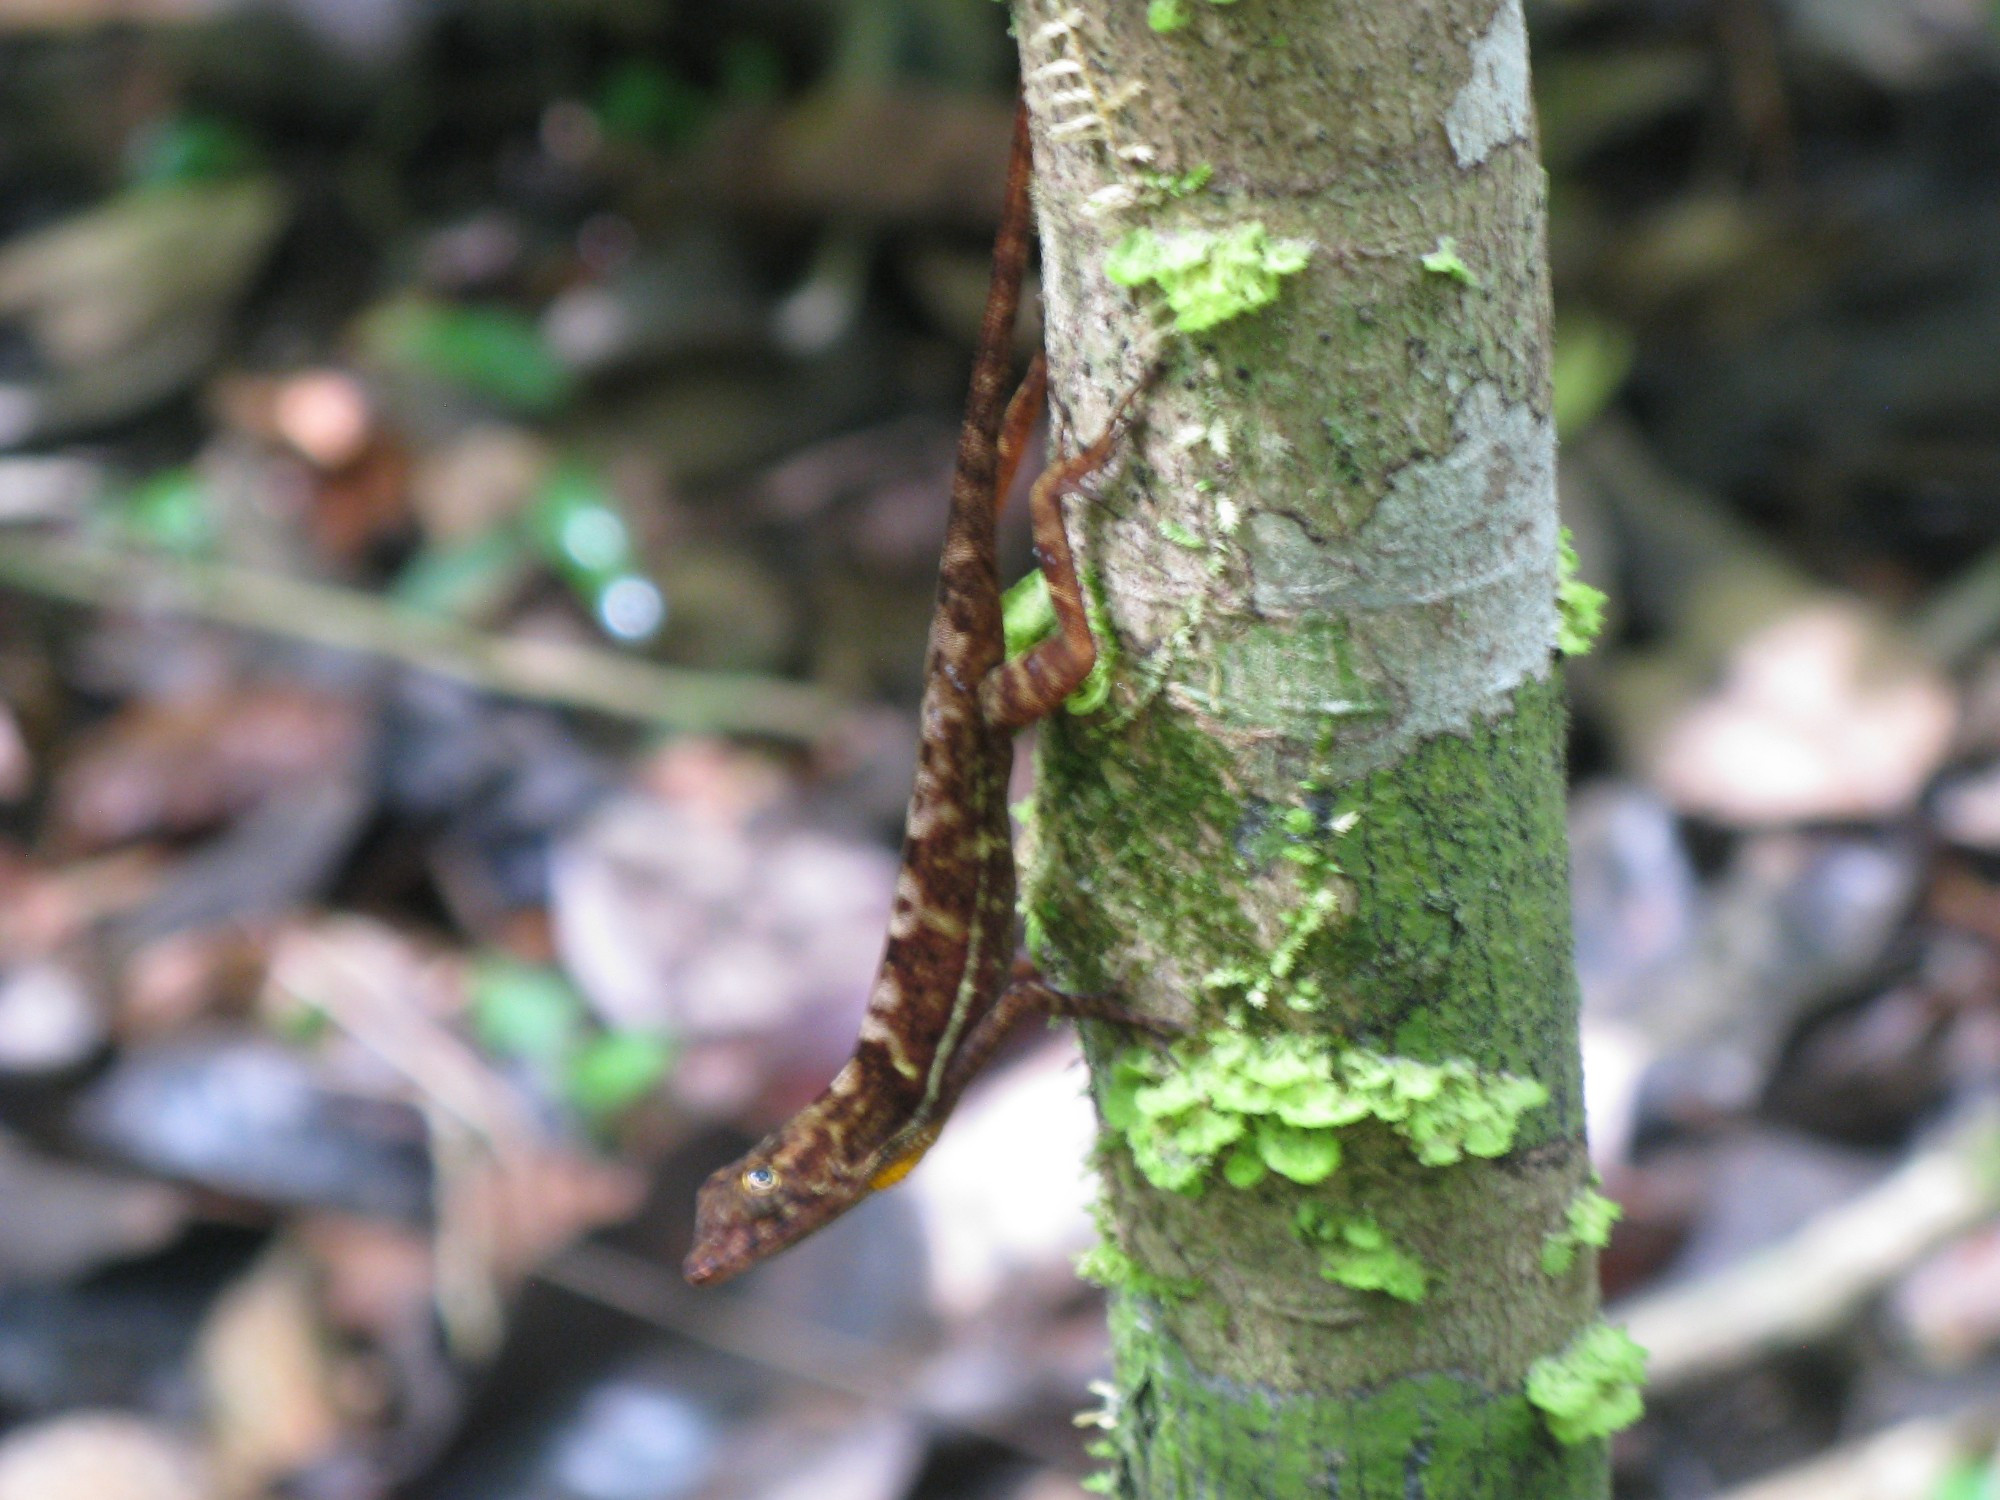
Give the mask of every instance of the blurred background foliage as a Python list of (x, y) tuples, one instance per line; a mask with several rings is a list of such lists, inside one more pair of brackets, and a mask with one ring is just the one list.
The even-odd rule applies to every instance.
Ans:
[[(1089, 1115), (1066, 1036), (1022, 1037), (919, 1173), (725, 1296), (690, 1297), (674, 1278), (695, 1181), (821, 1085), (846, 1055), (888, 907), (944, 496), (1006, 145), (1012, 60), (999, 7), (972, 0), (0, 0), (0, 1500), (625, 1500), (1074, 1496), (1089, 1465), (1074, 1414), (1103, 1361), (1101, 1305), (1070, 1264), (1090, 1244)], [(1651, 1416), (1617, 1444), (1621, 1496), (1948, 1500), (2000, 1494), (2000, 1187), (2000, 201), (2000, 11), (1985, 0), (1529, 0), (1557, 294), (1563, 512), (1611, 624), (1572, 672), (1578, 941), (1596, 1159), (1624, 1213), (1603, 1259), (1615, 1311), (1655, 1351)]]

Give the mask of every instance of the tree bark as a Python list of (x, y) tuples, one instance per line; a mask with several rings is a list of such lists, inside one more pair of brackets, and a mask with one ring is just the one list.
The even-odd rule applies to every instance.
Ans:
[[(1013, 0), (1035, 137), (1049, 360), (1073, 444), (1092, 435), (1156, 348), (1166, 362), (1095, 501), (1071, 504), (1070, 525), (1117, 652), (1109, 703), (1045, 726), (1024, 891), (1032, 947), (1066, 988), (1110, 992), (1191, 1029), (1169, 1057), (1101, 1025), (1086, 1035), (1100, 1112), (1117, 1393), (1103, 1417), (1112, 1488), (1134, 1496), (1563, 1500), (1608, 1492), (1606, 1444), (1592, 1432), (1564, 1443), (1525, 1392), (1530, 1369), (1592, 1328), (1598, 1309), (1593, 1251), (1552, 1272), (1542, 1254), (1587, 1186), (1567, 889), (1544, 204), (1519, 0)], [(1529, 1078), (1547, 1092), (1493, 1141), (1420, 1160), (1418, 1127), (1378, 1105), (1358, 1119), (1289, 1121), (1241, 1095), (1215, 1042), (1262, 1068), (1432, 1065), (1478, 1091)], [(1274, 302), (1205, 327), (1165, 274), (1133, 290), (1106, 275), (1139, 233), (1215, 245), (1255, 221), (1279, 245), (1310, 245), (1302, 270), (1278, 269)], [(1315, 1182), (1326, 1142), (1338, 1137), (1339, 1168)]]

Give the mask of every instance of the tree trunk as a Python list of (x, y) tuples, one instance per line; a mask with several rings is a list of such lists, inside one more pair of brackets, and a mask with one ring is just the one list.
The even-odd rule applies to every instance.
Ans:
[(1092, 1267), (1112, 1287), (1116, 1393), (1103, 1416), (1109, 1488), (1136, 1496), (1559, 1500), (1607, 1493), (1606, 1432), (1637, 1405), (1627, 1353), (1598, 1339), (1592, 1194), (1584, 1145), (1567, 892), (1544, 186), (1534, 147), (1521, 0), (1013, 0), (1035, 135), (1050, 360), (1071, 446), (1090, 437), (1157, 347), (1165, 363), (1094, 502), (1072, 502), (1069, 521), (1116, 656), (1109, 702), (1045, 727), (1025, 890), (1031, 947), (1067, 988), (1110, 992), (1191, 1029), (1169, 1052), (1100, 1026), (1086, 1037), (1102, 1117), (1107, 1242)]

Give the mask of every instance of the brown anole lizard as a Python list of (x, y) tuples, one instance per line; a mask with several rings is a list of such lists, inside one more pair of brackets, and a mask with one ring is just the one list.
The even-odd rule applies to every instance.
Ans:
[(1062, 498), (1109, 458), (1138, 385), (1120, 402), (1101, 438), (1049, 467), (1032, 488), (1031, 510), (1036, 559), (1047, 581), (1059, 629), (1019, 658), (1005, 659), (995, 534), (997, 511), (1007, 494), (1045, 392), (1044, 363), (1038, 356), (1010, 404), (1004, 399), (1010, 348), (1030, 236), (1028, 127), (1025, 105), (1017, 113), (1005, 201), (954, 474), (939, 585), (925, 665), (918, 763), (886, 947), (852, 1057), (824, 1092), (743, 1157), (711, 1175), (698, 1193), (694, 1239), (682, 1270), (694, 1285), (719, 1283), (815, 1231), (873, 1192), (901, 1180), (931, 1146), (957, 1099), (1014, 1023), (1030, 1012), (1134, 1017), (1100, 1001), (1061, 995), (1013, 960), (1016, 878), (1006, 797), (1016, 731), (1060, 706), (1090, 672), (1097, 655), (1063, 521)]

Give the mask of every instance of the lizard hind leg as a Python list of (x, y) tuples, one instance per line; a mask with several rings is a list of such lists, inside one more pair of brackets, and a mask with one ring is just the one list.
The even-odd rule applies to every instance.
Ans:
[(1043, 353), (1037, 352), (1006, 410), (1000, 433), (994, 495), (996, 516), (1008, 500), (1027, 443), (1032, 434), (1047, 392), (1046, 359)]
[(1020, 729), (1053, 711), (1082, 684), (1097, 660), (1097, 646), (1088, 621), (1082, 587), (1067, 533), (1061, 500), (1107, 463), (1123, 432), (1131, 403), (1143, 387), (1143, 382), (1122, 397), (1103, 433), (1080, 452), (1051, 464), (1033, 485), (1030, 504), (1035, 557), (1045, 577), (1058, 629), (1023, 655), (993, 668), (981, 686), (981, 706), (988, 724), (1003, 730)]
[(1049, 984), (1025, 957), (1014, 964), (1010, 983), (990, 1010), (970, 1027), (941, 1080), (940, 1095), (952, 1102), (987, 1063), (1014, 1026), (1030, 1015), (1073, 1020), (1099, 1020), (1141, 1031), (1161, 1041), (1182, 1035), (1186, 1028), (1165, 1019), (1139, 1012), (1106, 995), (1080, 995), (1062, 991)]

